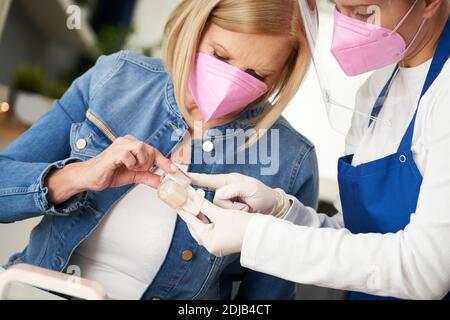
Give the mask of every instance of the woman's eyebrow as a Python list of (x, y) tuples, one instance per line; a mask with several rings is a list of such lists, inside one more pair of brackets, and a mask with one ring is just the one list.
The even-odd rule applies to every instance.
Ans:
[(269, 76), (275, 73), (275, 71), (271, 69), (260, 68), (257, 70), (254, 71), (261, 71), (265, 76)]
[(265, 67), (263, 65), (259, 66), (251, 70), (257, 71), (263, 73), (264, 73), (265, 76), (269, 76), (276, 73), (276, 70), (272, 69), (269, 67)]

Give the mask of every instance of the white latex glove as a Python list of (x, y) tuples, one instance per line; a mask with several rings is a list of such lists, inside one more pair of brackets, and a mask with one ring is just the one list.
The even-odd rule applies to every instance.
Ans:
[(204, 187), (216, 190), (214, 204), (227, 209), (234, 209), (248, 211), (254, 213), (259, 213), (273, 216), (281, 219), (288, 211), (291, 205), (289, 198), (282, 189), (272, 189), (256, 179), (251, 177), (236, 173), (215, 175), (198, 174), (194, 173), (188, 173), (189, 178), (191, 179), (193, 184)]
[(200, 245), (205, 247), (210, 253), (218, 257), (222, 257), (241, 252), (246, 230), (250, 220), (255, 215), (242, 211), (229, 209), (225, 209), (218, 207), (199, 195), (194, 198), (194, 202), (198, 207), (199, 211), (210, 220), (210, 224), (205, 224), (198, 218), (187, 212), (179, 212), (180, 217), (186, 222), (193, 237)]

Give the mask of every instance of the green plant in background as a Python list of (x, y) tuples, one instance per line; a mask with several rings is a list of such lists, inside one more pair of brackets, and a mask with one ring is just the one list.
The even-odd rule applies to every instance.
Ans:
[(112, 54), (121, 50), (128, 37), (134, 33), (134, 27), (128, 27), (114, 26), (110, 25), (102, 27), (98, 33), (98, 55), (107, 55)]
[(160, 40), (159, 42), (153, 45), (142, 48), (141, 53), (146, 56), (150, 57), (154, 57), (161, 48), (162, 47), (162, 43)]
[(153, 47), (147, 47), (142, 49), (142, 53), (144, 56), (153, 57), (155, 54), (155, 48)]
[[(86, 57), (81, 57), (78, 68), (68, 77), (74, 79), (81, 74), (83, 74), (91, 68), (96, 62), (101, 55), (109, 55), (117, 52), (123, 49), (124, 45), (127, 41), (127, 40), (135, 31), (134, 27), (125, 27), (109, 25), (101, 27), (97, 34), (97, 38), (96, 53), (94, 56)], [(153, 56), (155, 51), (153, 46), (143, 49), (145, 55)]]
[(30, 66), (24, 65), (17, 68), (14, 74), (13, 83), (16, 90), (21, 90), (26, 91), (32, 93), (37, 93), (41, 94), (45, 88), (45, 78), (44, 74), (42, 70), (39, 66)]
[(61, 98), (68, 88), (68, 84), (61, 82), (52, 82), (47, 80), (42, 69), (38, 66), (27, 65), (23, 65), (18, 67), (14, 73), (14, 78), (13, 83), (15, 90), (26, 91), (24, 92), (39, 94), (47, 96), (51, 98), (57, 99)]
[[(126, 28), (115, 26), (102, 27), (98, 35), (97, 55), (81, 60), (79, 68), (74, 73), (62, 78), (66, 81), (60, 81), (50, 82), (46, 77), (40, 66), (24, 65), (17, 68), (14, 74), (14, 89), (47, 96), (51, 98), (58, 99), (62, 97), (69, 87), (68, 83), (72, 82), (77, 76), (84, 73), (95, 64), (99, 56), (112, 54), (121, 50), (128, 37), (134, 33), (134, 27)], [(157, 51), (161, 46), (161, 42), (155, 45), (146, 47), (141, 50), (141, 53), (146, 56), (153, 57)]]
[(60, 99), (65, 93), (69, 88), (69, 85), (65, 83), (62, 83), (57, 82), (53, 83), (50, 83), (47, 87), (45, 93), (48, 97), (55, 99)]

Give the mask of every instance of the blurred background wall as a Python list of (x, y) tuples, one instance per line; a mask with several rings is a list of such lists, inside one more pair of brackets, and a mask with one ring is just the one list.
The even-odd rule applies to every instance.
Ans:
[[(91, 67), (99, 55), (112, 53), (123, 48), (154, 56), (159, 56), (163, 29), (165, 23), (172, 9), (178, 4), (178, 0), (0, 0), (0, 102), (9, 101), (12, 108), (0, 110), (0, 152), (30, 126), (38, 118), (49, 109), (53, 100), (59, 98), (74, 79)], [(344, 153), (344, 136), (334, 131), (329, 125), (318, 82), (312, 69), (308, 74), (301, 89), (284, 114), (299, 132), (305, 135), (316, 145), (319, 161), (321, 186), (320, 191), (321, 209), (330, 214), (334, 212), (332, 204), (337, 195), (337, 159)], [(11, 254), (24, 248), (28, 240), (29, 232), (37, 224), (37, 219), (9, 225), (0, 225), (0, 264), (5, 263)], [(301, 287), (299, 298), (306, 299), (341, 298), (342, 294), (332, 290), (326, 290), (310, 287)], [(68, 30), (66, 24), (68, 7), (75, 4), (81, 8), (82, 27), (78, 30)], [(326, 15), (320, 24), (331, 24), (333, 6), (330, 0), (318, 0), (321, 9)], [(339, 89), (351, 93), (356, 89), (337, 82)]]
[[(150, 0), (40, 0), (36, 1), (22, 0), (0, 0), (0, 102), (8, 101), (10, 109), (0, 109), (0, 152), (18, 137), (44, 113), (50, 108), (53, 100), (59, 98), (74, 79), (92, 66), (100, 55), (113, 53), (127, 46), (126, 42), (132, 36), (145, 39), (134, 45), (135, 51), (152, 54), (152, 44), (160, 44), (161, 28), (154, 30), (148, 27), (148, 21), (155, 21), (155, 25), (159, 26), (163, 24), (172, 7), (166, 7), (166, 11), (158, 11), (161, 2)], [(0, 264), (5, 263), (11, 254), (23, 249), (27, 242), (30, 231), (37, 223), (39, 218), (10, 225), (0, 225)], [(69, 30), (65, 24), (70, 14), (68, 10), (71, 5), (78, 5), (81, 10), (81, 29)], [(135, 33), (135, 23), (142, 34)], [(152, 37), (150, 41), (145, 40), (148, 35)], [(136, 7), (145, 7), (140, 12)]]

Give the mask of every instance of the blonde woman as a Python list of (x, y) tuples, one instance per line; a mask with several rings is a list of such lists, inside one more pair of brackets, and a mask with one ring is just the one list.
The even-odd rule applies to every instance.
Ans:
[[(185, 0), (176, 8), (166, 27), (164, 61), (148, 58), (129, 52), (122, 52), (100, 59), (95, 67), (76, 81), (62, 99), (55, 102), (53, 109), (12, 145), (0, 157), (0, 222), (9, 223), (40, 216), (42, 220), (32, 233), (28, 247), (11, 258), (8, 265), (27, 263), (62, 272), (67, 270), (78, 271), (82, 277), (99, 282), (113, 299), (231, 299), (233, 282), (241, 282), (237, 297), (243, 299), (288, 299), (294, 296), (293, 283), (241, 268), (238, 254), (220, 258), (211, 255), (192, 238), (185, 223), (168, 207), (157, 198), (154, 188), (159, 186), (159, 173), (177, 171), (170, 162), (176, 162), (181, 171), (212, 174), (238, 172), (258, 179), (283, 193), (295, 195), (301, 202), (314, 207), (317, 200), (317, 167), (314, 147), (281, 117), (281, 113), (298, 88), (309, 60), (308, 51), (297, 0)], [(198, 190), (211, 201), (215, 194), (209, 189)], [(241, 148), (248, 138), (253, 139), (251, 147)], [(280, 145), (289, 145), (280, 156), (278, 149)], [(280, 209), (290, 205), (281, 200)], [(150, 174), (154, 165), (161, 169)]]

